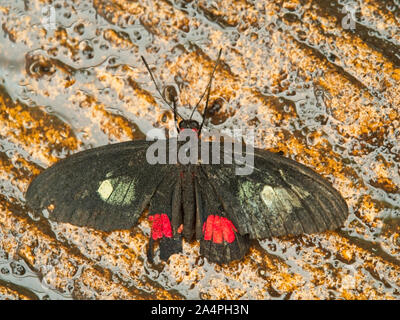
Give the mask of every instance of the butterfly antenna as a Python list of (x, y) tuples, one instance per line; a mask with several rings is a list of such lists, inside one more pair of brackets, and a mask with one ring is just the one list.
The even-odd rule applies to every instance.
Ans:
[(200, 135), (203, 125), (205, 121), (205, 118), (208, 106), (209, 101), (209, 97), (211, 89), (211, 84), (208, 89), (208, 91), (206, 99), (206, 103), (202, 116), (202, 120), (201, 124), (199, 128), (199, 135)]
[[(178, 124), (177, 115), (178, 114), (176, 110), (176, 103), (174, 98), (173, 102), (173, 106), (174, 120), (175, 126), (178, 133), (179, 133), (179, 128)], [(180, 117), (183, 119), (181, 116)]]
[(141, 56), (142, 59), (146, 67), (157, 90), (162, 99), (171, 109), (174, 113), (175, 122), (177, 118), (175, 117), (178, 116), (182, 119), (184, 119), (177, 111), (175, 101), (174, 103), (174, 107), (171, 106), (164, 97), (160, 90), (148, 64), (143, 56)]
[[(215, 71), (218, 65), (222, 51), (220, 48), (216, 63), (215, 64), (213, 70), (211, 74), (210, 79), (206, 88), (195, 107), (194, 107), (190, 117), (189, 119), (191, 119), (194, 113), (197, 109), (205, 94), (207, 93), (207, 101), (206, 106), (203, 113), (203, 123), (204, 121), (204, 116), (208, 106), (208, 99), (210, 92), (210, 90), (214, 74)], [(201, 127), (203, 124), (202, 122)]]

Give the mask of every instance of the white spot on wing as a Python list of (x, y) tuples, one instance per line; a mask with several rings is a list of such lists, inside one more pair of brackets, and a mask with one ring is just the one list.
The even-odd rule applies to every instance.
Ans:
[(289, 189), (284, 188), (280, 187), (276, 187), (274, 188), (266, 184), (260, 194), (263, 201), (268, 208), (273, 211), (278, 211), (283, 210), (288, 213), (292, 212), (293, 208), (299, 208), (302, 206), (297, 196)]
[(110, 181), (111, 180), (104, 180), (100, 185), (97, 191), (102, 199), (105, 201), (108, 199), (111, 194), (113, 190), (113, 187)]
[(266, 184), (260, 194), (262, 199), (268, 208), (270, 208), (274, 206), (276, 201), (274, 193), (274, 190), (271, 186), (267, 185)]

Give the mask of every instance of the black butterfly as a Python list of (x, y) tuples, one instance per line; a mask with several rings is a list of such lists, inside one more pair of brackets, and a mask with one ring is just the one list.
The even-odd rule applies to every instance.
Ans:
[[(35, 211), (41, 213), (47, 211), (50, 219), (80, 226), (87, 226), (106, 231), (131, 228), (136, 225), (143, 211), (148, 208), (148, 217), (152, 224), (148, 253), (149, 260), (153, 261), (153, 242), (159, 240), (160, 259), (167, 260), (171, 254), (182, 252), (182, 237), (189, 241), (195, 239), (200, 239), (200, 252), (212, 262), (225, 263), (241, 258), (248, 252), (250, 239), (261, 239), (273, 236), (296, 235), (335, 229), (341, 226), (348, 216), (348, 209), (345, 201), (327, 180), (305, 166), (278, 154), (254, 148), (254, 171), (248, 175), (235, 175), (236, 164), (162, 164), (150, 165), (146, 159), (146, 151), (153, 141), (129, 141), (105, 146), (77, 153), (57, 163), (40, 174), (30, 185), (26, 194), (27, 203)], [(193, 111), (197, 108), (207, 91), (206, 102), (201, 123), (191, 119), (183, 119), (176, 110), (176, 95), (168, 101), (161, 93), (145, 60), (143, 60), (162, 98), (173, 110), (178, 133), (188, 128), (196, 131), (200, 137), (208, 104), (213, 76), (221, 54), (221, 50), (206, 89)], [(177, 116), (182, 118), (178, 125)]]

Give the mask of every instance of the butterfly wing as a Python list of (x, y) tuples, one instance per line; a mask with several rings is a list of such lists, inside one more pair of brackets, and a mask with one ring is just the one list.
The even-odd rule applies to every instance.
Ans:
[(200, 253), (206, 257), (210, 262), (224, 263), (228, 263), (233, 260), (240, 260), (248, 251), (250, 242), (246, 234), (241, 235), (230, 219), (229, 211), (225, 210), (211, 182), (207, 177), (202, 167), (197, 169), (195, 183), (196, 205), (196, 238), (200, 240)]
[(130, 141), (105, 146), (80, 152), (60, 161), (37, 176), (30, 185), (26, 194), (27, 203), (32, 209), (40, 213), (47, 209), (50, 219), (61, 222), (66, 222), (81, 226), (87, 226), (106, 231), (130, 228), (136, 224), (141, 214), (148, 204), (156, 189), (170, 169), (168, 165), (158, 166), (150, 165), (146, 159), (146, 148), (153, 142), (141, 141)]
[[(252, 238), (260, 239), (272, 236), (294, 235), (332, 230), (341, 226), (348, 216), (348, 209), (346, 203), (339, 193), (332, 187), (330, 183), (312, 170), (301, 164), (277, 154), (263, 150), (254, 149), (254, 164), (252, 173), (247, 175), (236, 175), (237, 165), (201, 165), (204, 171), (227, 214), (241, 235), (248, 235)], [(223, 150), (220, 156), (223, 157)]]

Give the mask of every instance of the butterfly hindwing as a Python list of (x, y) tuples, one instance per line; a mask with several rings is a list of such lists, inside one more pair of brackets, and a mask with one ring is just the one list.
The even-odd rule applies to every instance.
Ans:
[(146, 151), (151, 142), (143, 141), (131, 141), (129, 142), (119, 143), (80, 152), (58, 162), (35, 178), (27, 190), (26, 198), (29, 206), (39, 212), (47, 208), (49, 214), (49, 218), (56, 221), (67, 222), (81, 226), (87, 226), (106, 231), (129, 228), (136, 224), (142, 212), (148, 204), (157, 187), (169, 169), (168, 166), (151, 166), (146, 159)]
[(220, 263), (227, 263), (233, 260), (241, 259), (247, 253), (249, 246), (249, 242), (248, 235), (241, 235), (236, 227), (230, 218), (229, 212), (224, 207), (216, 191), (211, 184), (201, 166), (196, 173), (195, 190), (197, 190), (196, 195), (196, 217), (199, 227), (196, 228), (196, 238), (200, 239), (200, 253), (206, 257), (210, 261)]
[(254, 149), (254, 165), (252, 173), (248, 175), (236, 175), (235, 165), (212, 165), (202, 166), (210, 182), (218, 194), (227, 213), (242, 235), (249, 234), (250, 238), (260, 239), (272, 236), (295, 235), (303, 233), (312, 233), (335, 229), (342, 225), (347, 217), (348, 212), (346, 203), (340, 195), (329, 183), (316, 173), (303, 165), (274, 153), (258, 149)]
[(151, 231), (147, 255), (150, 262), (153, 262), (153, 242), (159, 240), (160, 256), (161, 260), (167, 260), (171, 255), (182, 251), (182, 239), (181, 235), (178, 231), (179, 227), (182, 223), (181, 182), (177, 168), (171, 167), (169, 172), (163, 179), (156, 190), (150, 201), (149, 208), (149, 219), (151, 223)]

